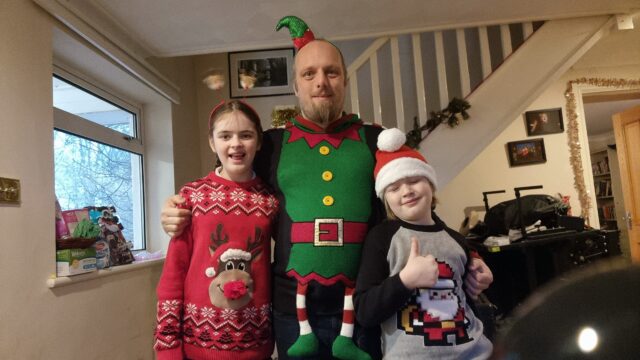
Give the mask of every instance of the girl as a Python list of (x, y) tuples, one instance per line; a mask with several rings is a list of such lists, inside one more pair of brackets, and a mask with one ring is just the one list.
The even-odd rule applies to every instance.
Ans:
[(154, 346), (158, 359), (268, 359), (273, 352), (270, 313), (270, 255), (271, 223), (277, 211), (277, 201), (252, 170), (253, 160), (262, 140), (262, 129), (258, 115), (250, 106), (240, 100), (220, 102), (212, 111), (209, 120), (209, 144), (221, 165), (205, 177), (184, 185), (179, 194), (186, 200), (182, 206), (191, 212), (192, 220), (181, 234), (171, 239), (161, 278), (157, 287), (158, 311)]
[(464, 244), (464, 237), (449, 228), (432, 213), (437, 185), (435, 170), (426, 161), (420, 153), (403, 145), (406, 138), (399, 129), (388, 129), (379, 134), (374, 174), (376, 195), (384, 201), (389, 220), (378, 225), (369, 232), (364, 246), (359, 274), (356, 284), (355, 301), (356, 318), (364, 326), (381, 326), (384, 357), (390, 359), (486, 359), (491, 355), (492, 345), (483, 334), (483, 324), (474, 315), (462, 286), (470, 256)]

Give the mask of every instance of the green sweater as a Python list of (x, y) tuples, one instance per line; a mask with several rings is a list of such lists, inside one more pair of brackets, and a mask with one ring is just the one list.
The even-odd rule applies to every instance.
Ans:
[(312, 123), (300, 117), (291, 120), (285, 128), (266, 131), (262, 148), (256, 159), (256, 171), (275, 191), (281, 205), (281, 213), (276, 227), (274, 261), (274, 308), (278, 311), (295, 314), (295, 291), (297, 282), (310, 284), (307, 301), (319, 305), (315, 308), (317, 313), (341, 313), (341, 308), (344, 285), (354, 286), (356, 277), (362, 245), (370, 224), (374, 224), (381, 218), (382, 208), (373, 191), (373, 169), (375, 162), (375, 145), (380, 128), (363, 124), (356, 115), (347, 115), (325, 130), (315, 129)]

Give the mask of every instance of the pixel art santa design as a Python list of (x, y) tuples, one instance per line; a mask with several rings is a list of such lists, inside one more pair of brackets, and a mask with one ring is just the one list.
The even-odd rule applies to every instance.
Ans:
[(424, 336), (424, 346), (443, 346), (466, 343), (472, 340), (468, 335), (467, 329), (468, 321), (465, 317), (464, 306), (460, 305), (460, 300), (455, 291), (456, 286), (452, 269), (447, 263), (438, 261), (439, 278), (433, 288), (417, 289), (407, 304), (398, 314), (398, 329), (404, 330), (407, 334)]

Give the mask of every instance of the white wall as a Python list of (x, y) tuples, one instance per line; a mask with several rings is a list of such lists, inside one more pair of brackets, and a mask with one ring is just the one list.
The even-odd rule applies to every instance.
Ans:
[[(218, 54), (203, 55), (194, 57), (194, 78), (196, 90), (197, 102), (197, 119), (199, 126), (199, 131), (198, 136), (201, 154), (201, 177), (207, 174), (213, 169), (215, 162), (215, 158), (208, 144), (208, 117), (213, 107), (217, 105), (220, 101), (230, 99), (228, 64), (228, 53)], [(252, 106), (261, 118), (261, 123), (264, 130), (271, 128), (271, 113), (275, 106), (280, 105), (297, 105), (297, 98), (293, 95), (280, 96), (254, 97), (242, 99)], [(226, 77), (225, 85), (222, 89), (215, 91), (208, 89), (201, 81), (204, 74), (210, 69), (221, 69)], [(182, 184), (175, 184), (179, 186)]]
[[(0, 54), (0, 106), (3, 110), (0, 123), (0, 176), (20, 179), (22, 189), (22, 202), (18, 205), (0, 205), (0, 227), (3, 231), (0, 241), (0, 281), (3, 290), (0, 299), (0, 359), (149, 359), (153, 358), (152, 339), (155, 317), (155, 287), (161, 267), (153, 267), (50, 290), (45, 282), (55, 271), (53, 156), (52, 129), (53, 125), (51, 80), (52, 70), (52, 19), (31, 1), (1, 1), (0, 6), (0, 41), (3, 45)], [(147, 135), (158, 157), (148, 159), (150, 168), (168, 167), (171, 175), (173, 171), (171, 149), (160, 139), (152, 139), (157, 135), (150, 131)], [(158, 119), (158, 131), (167, 128), (166, 108), (149, 105), (148, 114)], [(159, 183), (151, 187), (148, 196), (158, 192), (164, 187), (173, 188), (172, 179), (167, 180), (161, 175), (155, 180)], [(170, 141), (170, 127), (163, 135)], [(157, 217), (157, 210), (150, 218)]]
[[(640, 64), (623, 66), (582, 68), (570, 70), (551, 86), (529, 106), (527, 110), (554, 108), (562, 108), (565, 125), (565, 133), (544, 135), (547, 163), (509, 168), (505, 146), (507, 142), (527, 139), (523, 116), (516, 118), (508, 128), (504, 131), (459, 174), (438, 194), (441, 202), (436, 211), (451, 227), (457, 229), (464, 219), (463, 208), (470, 206), (482, 206), (482, 191), (507, 189), (507, 194), (489, 195), (489, 205), (515, 198), (513, 187), (536, 185), (544, 185), (542, 190), (523, 192), (523, 194), (543, 193), (556, 196), (558, 192), (570, 196), (573, 215), (579, 215), (581, 210), (577, 192), (574, 186), (574, 177), (569, 159), (568, 140), (566, 130), (566, 101), (564, 94), (568, 81), (584, 77), (640, 79)], [(588, 156), (582, 158), (586, 185), (590, 187), (592, 198), (593, 194), (590, 160)], [(586, 140), (586, 134), (582, 133), (581, 136)], [(589, 147), (585, 140), (582, 145)], [(594, 197), (591, 204), (595, 204)], [(582, 109), (577, 109), (579, 114)], [(589, 153), (587, 148), (585, 154)]]
[(174, 163), (174, 181), (175, 187), (174, 191), (178, 191), (182, 185), (201, 176), (201, 162), (202, 152), (200, 146), (200, 134), (196, 92), (197, 78), (194, 72), (194, 57), (175, 57), (173, 58), (155, 58), (149, 59), (151, 64), (180, 88), (180, 104), (172, 104), (172, 128), (173, 140), (172, 144), (173, 152), (173, 159), (180, 159)]

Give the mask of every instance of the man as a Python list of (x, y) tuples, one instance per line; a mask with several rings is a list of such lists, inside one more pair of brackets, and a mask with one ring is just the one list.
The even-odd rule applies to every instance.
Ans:
[[(273, 272), (273, 315), (275, 336), (279, 358), (284, 359), (299, 357), (325, 359), (333, 356), (342, 359), (368, 359), (364, 350), (374, 358), (381, 358), (379, 329), (354, 329), (351, 295), (359, 262), (360, 249), (368, 229), (383, 218), (384, 210), (374, 193), (373, 173), (377, 137), (382, 128), (363, 124), (357, 115), (343, 113), (347, 82), (345, 65), (341, 52), (331, 43), (309, 37), (307, 25), (297, 18), (285, 17), (286, 21), (304, 25), (305, 43), (300, 46), (294, 63), (294, 87), (302, 115), (292, 119), (283, 129), (272, 129), (265, 132), (262, 147), (255, 160), (255, 172), (275, 190), (282, 208), (276, 227)], [(162, 214), (162, 223), (169, 236), (181, 232), (186, 224), (184, 220), (190, 212), (174, 208), (179, 199), (174, 197), (169, 199)], [(474, 261), (470, 270), (473, 275), (466, 285), (470, 296), (476, 296), (493, 281), (491, 273), (483, 262)]]

